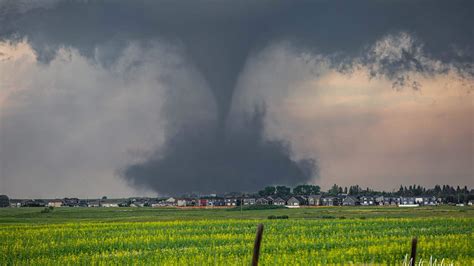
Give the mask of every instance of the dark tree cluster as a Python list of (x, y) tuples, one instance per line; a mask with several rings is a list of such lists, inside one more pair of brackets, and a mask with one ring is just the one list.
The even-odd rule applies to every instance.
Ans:
[(8, 207), (10, 204), (8, 196), (4, 195), (0, 195), (0, 207)]
[(344, 187), (334, 184), (327, 192), (321, 191), (320, 186), (305, 184), (303, 185), (297, 185), (292, 189), (286, 186), (268, 186), (258, 192), (258, 195), (263, 197), (270, 196), (286, 197), (294, 195), (307, 195), (322, 194), (332, 196), (344, 195), (359, 196), (376, 196), (399, 197), (435, 196), (442, 199), (444, 203), (465, 203), (474, 200), (474, 189), (469, 190), (467, 186), (462, 187), (458, 186), (456, 187), (448, 185), (436, 185), (432, 188), (426, 188), (420, 185), (413, 185), (405, 186), (401, 185), (398, 191), (387, 192), (385, 191), (378, 191), (368, 187), (364, 188), (358, 185), (352, 185), (348, 187)]
[(474, 190), (469, 190), (466, 185), (462, 188), (459, 186), (456, 187), (447, 185), (437, 185), (433, 188), (428, 189), (419, 185), (411, 185), (408, 187), (404, 186), (400, 186), (400, 187), (396, 194), (400, 196), (415, 196), (426, 195), (435, 196), (443, 199), (445, 203), (465, 203), (471, 200), (474, 200)]
[(292, 190), (290, 187), (284, 186), (268, 186), (258, 192), (258, 195), (264, 197), (268, 196), (272, 196), (285, 197), (293, 195), (310, 195), (319, 194), (320, 192), (320, 187), (316, 185), (313, 185), (306, 184), (302, 185), (299, 185), (295, 186)]

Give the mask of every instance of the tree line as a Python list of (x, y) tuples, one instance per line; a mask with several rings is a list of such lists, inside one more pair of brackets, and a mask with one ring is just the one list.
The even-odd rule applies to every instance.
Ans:
[(420, 185), (413, 185), (405, 186), (401, 185), (397, 191), (388, 192), (375, 190), (368, 187), (364, 188), (358, 185), (345, 186), (345, 187), (335, 184), (327, 191), (321, 191), (320, 186), (316, 185), (305, 184), (303, 185), (298, 185), (292, 188), (287, 186), (268, 186), (259, 191), (258, 190), (258, 195), (263, 197), (270, 196), (285, 197), (299, 195), (311, 195), (320, 194), (332, 196), (342, 195), (343, 194), (353, 196), (376, 196), (399, 197), (433, 196), (439, 198), (441, 198), (446, 202), (464, 203), (474, 199), (474, 190), (470, 189), (466, 186), (462, 187), (458, 186), (442, 185), (436, 185), (432, 188), (427, 188)]

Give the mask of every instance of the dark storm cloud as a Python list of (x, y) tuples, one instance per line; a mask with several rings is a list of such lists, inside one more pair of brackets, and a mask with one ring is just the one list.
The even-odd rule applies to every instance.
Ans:
[[(451, 63), (472, 75), (474, 31), (471, 26), (474, 21), (471, 13), (474, 8), (472, 1), (375, 1), (304, 1), (293, 3), (282, 1), (101, 1), (94, 2), (70, 1), (59, 1), (55, 6), (47, 5), (43, 8), (36, 4), (27, 12), (20, 14), (15, 1), (6, 1), (1, 11), (3, 17), (0, 35), (6, 38), (27, 36), (41, 59), (48, 62), (62, 45), (77, 47), (82, 54), (93, 57), (97, 47), (104, 47), (100, 60), (105, 63), (113, 61), (130, 40), (167, 39), (183, 43), (188, 54), (207, 81), (217, 101), (220, 119), (225, 119), (230, 105), (236, 81), (249, 54), (275, 40), (291, 40), (295, 46), (318, 53), (332, 55), (335, 64), (350, 62), (351, 57), (360, 56), (368, 45), (387, 34), (407, 31), (423, 41), (428, 56), (438, 59), (444, 63)], [(421, 66), (412, 53), (407, 50), (399, 61), (384, 64), (381, 71), (391, 75), (404, 70), (432, 71)], [(368, 64), (372, 63), (370, 56), (363, 61)]]
[[(311, 159), (302, 163), (292, 160), (289, 145), (277, 140), (269, 141), (264, 138), (263, 121), (265, 112), (257, 112), (249, 118), (242, 129), (230, 130), (226, 127), (234, 122), (228, 119), (238, 79), (249, 57), (273, 42), (288, 41), (297, 49), (327, 56), (336, 67), (342, 70), (351, 69), (355, 57), (359, 63), (371, 66), (373, 76), (383, 75), (401, 84), (408, 80), (407, 73), (413, 71), (429, 74), (446, 71), (446, 68), (435, 68), (421, 61), (416, 49), (402, 49), (401, 56), (385, 57), (366, 55), (369, 45), (390, 34), (408, 32), (423, 42), (425, 55), (458, 70), (466, 75), (474, 75), (472, 65), (474, 36), (472, 11), (474, 5), (472, 1), (304, 1), (297, 2), (273, 1), (101, 1), (94, 2), (68, 1), (30, 6), (21, 5), (22, 1), (5, 1), (0, 8), (0, 37), (6, 40), (27, 38), (42, 62), (49, 62), (61, 46), (74, 47), (84, 56), (97, 59), (103, 66), (113, 65), (123, 49), (132, 41), (164, 40), (183, 47), (186, 55), (208, 84), (217, 106), (216, 117), (204, 122), (185, 121), (169, 129), (164, 146), (144, 162), (127, 167), (123, 173), (127, 180), (136, 185), (147, 186), (162, 192), (181, 192), (193, 189), (200, 191), (240, 189), (254, 189), (265, 184), (305, 182), (317, 173)], [(171, 121), (174, 111), (196, 112), (196, 108), (168, 102), (166, 108), (167, 119)]]
[(252, 115), (244, 118), (243, 127), (235, 129), (224, 138), (216, 140), (216, 132), (215, 125), (200, 125), (189, 128), (184, 127), (177, 133), (169, 137), (164, 147), (160, 149), (145, 162), (132, 165), (125, 170), (125, 175), (137, 186), (150, 186), (167, 193), (198, 192), (245, 191), (262, 187), (272, 184), (292, 184), (306, 182), (316, 169), (315, 160), (308, 159), (297, 161), (291, 159), (292, 155), (288, 144), (279, 140), (266, 140), (263, 134), (264, 109), (257, 109)]

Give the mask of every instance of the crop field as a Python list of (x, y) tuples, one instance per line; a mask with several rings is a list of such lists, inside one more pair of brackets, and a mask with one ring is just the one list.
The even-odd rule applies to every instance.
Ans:
[[(442, 208), (401, 210), (396, 208), (339, 208), (335, 207), (291, 210), (259, 210), (249, 211), (209, 210), (164, 210), (148, 208), (132, 209), (99, 209), (64, 208), (45, 214), (34, 208), (0, 210), (0, 265), (127, 264), (194, 265), (250, 265), (256, 226), (260, 222), (265, 225), (260, 260), (261, 265), (380, 264), (401, 265), (410, 250), (410, 241), (413, 236), (418, 236), (418, 259), (422, 259), (427, 266), (430, 259), (438, 264), (474, 265), (474, 220), (472, 208)], [(263, 214), (287, 215), (290, 219), (272, 220), (261, 217)], [(428, 218), (427, 213), (435, 214)], [(106, 218), (102, 213), (108, 213)]]

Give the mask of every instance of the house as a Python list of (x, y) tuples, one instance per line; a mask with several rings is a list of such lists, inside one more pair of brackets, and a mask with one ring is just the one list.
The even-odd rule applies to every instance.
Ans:
[(164, 207), (166, 206), (165, 201), (167, 199), (161, 198), (155, 198), (157, 199), (153, 199), (149, 201), (149, 206), (156, 208), (159, 207)]
[(415, 197), (415, 204), (422, 205), (423, 203), (423, 197)]
[(306, 201), (303, 197), (299, 196), (291, 196), (287, 201), (287, 206), (296, 206), (305, 205)]
[(78, 207), (88, 207), (87, 202), (87, 200), (80, 200), (77, 206)]
[(177, 204), (177, 200), (175, 198), (171, 197), (169, 198), (162, 198), (158, 200), (158, 201), (153, 204), (152, 203), (152, 207), (165, 207), (176, 206)]
[(342, 203), (343, 206), (351, 206), (360, 205), (360, 203), (358, 199), (356, 197), (352, 196), (345, 196), (347, 197), (343, 198)]
[(100, 206), (103, 207), (119, 207), (120, 201), (121, 200), (111, 199), (105, 199), (100, 201)]
[(49, 206), (47, 207), (59, 207), (63, 206), (63, 201), (60, 199), (55, 199), (50, 201), (49, 201), (47, 205)]
[(45, 207), (46, 205), (46, 203), (42, 200), (37, 199), (34, 199), (30, 200), (23, 201), (21, 206), (24, 207)]
[(443, 202), (443, 198), (440, 197), (436, 198), (437, 205), (438, 204), (442, 204)]
[(270, 205), (269, 200), (269, 199), (262, 197), (261, 198), (257, 198), (255, 202), (256, 205)]
[(340, 204), (340, 199), (336, 197), (330, 196), (323, 196), (325, 197), (321, 197), (321, 205), (324, 206), (339, 206)]
[(164, 205), (167, 206), (176, 206), (178, 203), (176, 199), (172, 197), (169, 198), (168, 197), (165, 201), (164, 199)]
[[(131, 202), (129, 205), (129, 207), (145, 207), (146, 203), (147, 202), (139, 201), (133, 201), (135, 202)], [(123, 203), (118, 204), (121, 205), (123, 205)]]
[(320, 204), (321, 195), (310, 195), (307, 197), (308, 205), (315, 206), (319, 206)]
[(12, 199), (10, 201), (10, 207), (21, 207), (22, 205), (22, 200)]
[[(213, 196), (211, 197), (207, 197), (201, 198), (197, 200), (192, 199), (188, 204), (188, 206), (227, 206), (227, 205), (227, 204), (234, 204), (236, 203), (230, 200), (228, 202), (227, 199), (220, 198)], [(228, 206), (231, 206), (233, 205), (229, 205)]]
[(375, 201), (373, 197), (371, 196), (364, 196), (360, 197), (360, 205), (364, 206), (368, 206), (376, 204), (375, 203)]
[(212, 197), (214, 198), (209, 199), (208, 204), (208, 206), (226, 206), (226, 203), (224, 198), (216, 197)]
[(177, 199), (176, 203), (178, 207), (183, 207), (187, 206), (187, 199)]
[(255, 205), (256, 203), (256, 199), (254, 198), (243, 198), (243, 205), (247, 206), (248, 205)]
[(286, 201), (283, 199), (279, 197), (274, 198), (272, 201), (274, 206), (275, 205), (282, 206), (286, 205)]
[(138, 205), (132, 205), (132, 204), (131, 200), (127, 199), (125, 199), (121, 200), (118, 204), (119, 207), (135, 207)]
[[(179, 207), (186, 207), (199, 206), (199, 201), (198, 199), (190, 198), (179, 198), (181, 199), (177, 199), (176, 204)], [(211, 200), (209, 200), (209, 204), (211, 204)]]
[(226, 197), (225, 200), (225, 205), (228, 206), (236, 206), (239, 200), (237, 198), (233, 197)]
[(200, 198), (198, 201), (198, 206), (207, 206), (208, 204), (208, 199), (206, 198)]
[(87, 206), (90, 207), (100, 207), (100, 200), (90, 200), (87, 202)]
[(78, 207), (80, 202), (81, 201), (77, 198), (64, 198), (62, 201), (62, 206), (74, 207)]
[(387, 205), (396, 206), (400, 204), (401, 198), (399, 197), (388, 197), (390, 198), (385, 198), (384, 206), (385, 205)]
[(438, 205), (438, 203), (436, 199), (436, 197), (432, 196), (424, 196), (423, 199), (422, 204), (428, 206), (433, 206)]
[(374, 198), (375, 205), (382, 205), (380, 206), (384, 205), (386, 198), (383, 196), (378, 196)]
[(307, 196), (301, 195), (302, 196), (298, 196), (303, 200), (303, 204), (301, 205), (308, 205), (308, 200)]
[(417, 204), (414, 197), (401, 197), (400, 200), (399, 206), (402, 207), (415, 207), (420, 205), (418, 204)]
[(170, 206), (167, 204), (169, 204), (166, 200), (168, 199), (166, 198), (156, 198), (158, 199), (154, 199), (150, 201), (149, 200), (149, 204), (150, 206), (155, 208), (160, 207), (165, 207)]
[(191, 200), (189, 199), (177, 199), (176, 201), (176, 205), (179, 207), (183, 207), (190, 206)]
[(153, 199), (144, 197), (142, 198), (130, 198), (129, 200), (121, 202), (119, 205), (122, 207), (123, 206), (128, 205), (131, 207), (147, 207), (151, 206), (152, 201), (156, 203), (156, 199)]

